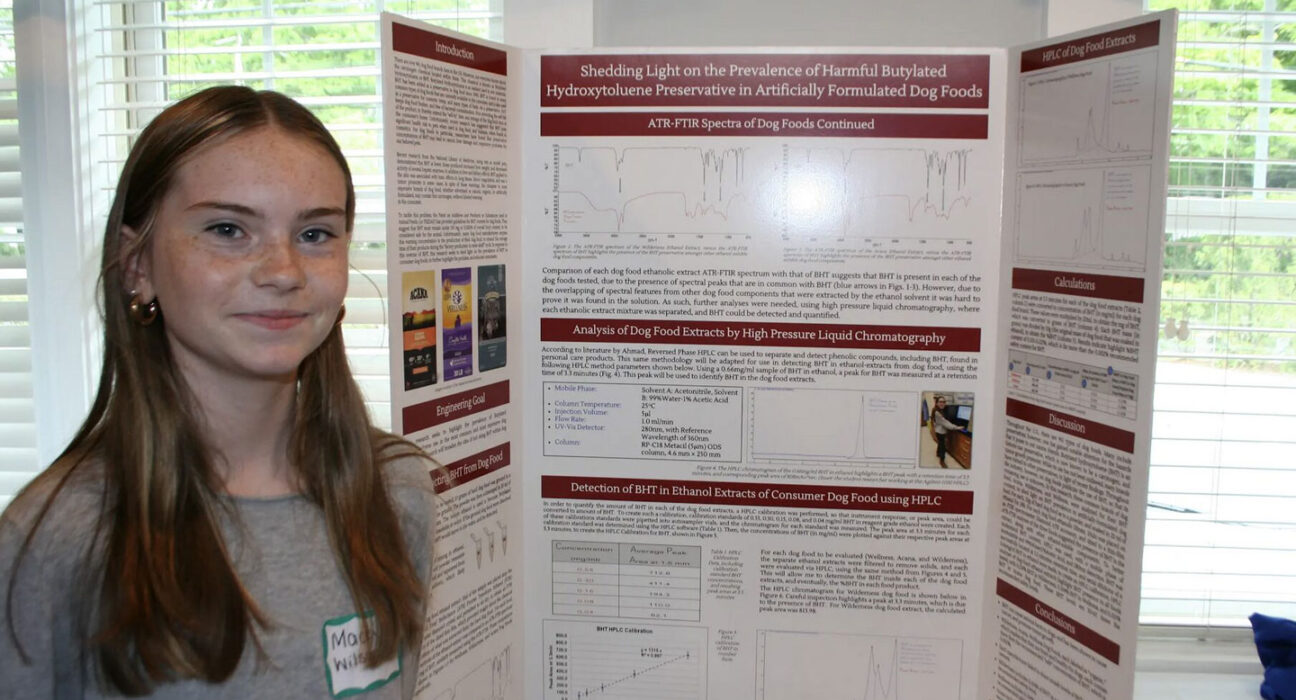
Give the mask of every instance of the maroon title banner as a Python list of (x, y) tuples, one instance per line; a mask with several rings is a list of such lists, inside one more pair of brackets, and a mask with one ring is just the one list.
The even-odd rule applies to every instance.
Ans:
[(1128, 453), (1133, 453), (1135, 437), (1134, 433), (1076, 416), (1033, 405), (1010, 397), (1007, 401), (1007, 415), (1017, 419)]
[(508, 466), (511, 462), (511, 443), (506, 442), (435, 469), (431, 473), (433, 481), (434, 492), (441, 493), (486, 476)]
[(900, 107), (946, 109), (988, 109), (989, 56), (982, 54), (651, 54), (547, 55), (541, 57), (541, 107), (642, 106)]
[(650, 479), (581, 477), (546, 475), (542, 477), (542, 498), (562, 499), (654, 502), (759, 507), (809, 508), (972, 515), (973, 494), (969, 491), (834, 486)]
[(392, 23), (392, 48), (399, 52), (501, 75), (507, 75), (507, 55), (504, 51), (399, 23)]
[(1021, 72), (1028, 72), (1105, 56), (1153, 47), (1159, 44), (1160, 20), (1149, 22), (1113, 31), (1074, 39), (1045, 46), (1023, 52), (1021, 56)]
[(1052, 628), (1061, 632), (1105, 659), (1115, 664), (1120, 664), (1120, 648), (1118, 644), (1045, 603), (1019, 588), (1001, 579), (997, 579), (996, 594), (1001, 598), (1030, 615), (1045, 622)]
[(845, 113), (660, 112), (546, 112), (541, 114), (541, 135), (548, 137), (575, 136), (773, 136), (885, 138), (986, 139), (988, 131), (988, 116), (973, 114)]
[(1012, 287), (1019, 290), (1063, 294), (1105, 299), (1124, 302), (1143, 303), (1145, 280), (1137, 278), (1069, 272), (1062, 272), (1022, 268), (1014, 268), (1012, 274)]
[(873, 349), (956, 352), (978, 352), (980, 348), (980, 328), (905, 326), (875, 326), (799, 323), (700, 321), (555, 318), (541, 318), (541, 342), (581, 342), (632, 343)]
[(509, 381), (505, 380), (500, 382), (449, 395), (402, 408), (403, 434), (408, 435), (447, 422), (505, 405), (510, 401)]

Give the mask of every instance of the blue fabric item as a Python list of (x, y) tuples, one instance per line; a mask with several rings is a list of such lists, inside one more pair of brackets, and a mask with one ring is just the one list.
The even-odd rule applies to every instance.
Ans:
[(1256, 648), (1264, 670), (1264, 679), (1260, 687), (1260, 695), (1266, 700), (1296, 700), (1296, 621), (1254, 613), (1249, 618), (1253, 629)]

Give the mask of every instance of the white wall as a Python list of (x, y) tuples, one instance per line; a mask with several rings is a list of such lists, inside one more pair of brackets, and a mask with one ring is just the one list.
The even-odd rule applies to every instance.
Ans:
[[(760, 46), (765, 45), (856, 46), (879, 45), (908, 46), (1012, 46), (1134, 16), (1142, 12), (1142, 0), (578, 0), (582, 5), (593, 2), (593, 46)], [(537, 0), (562, 5), (570, 0)]]
[(1128, 18), (1142, 13), (1142, 0), (1052, 0), (1048, 2), (1046, 26), (1047, 36), (1055, 36), (1082, 30), (1092, 26)]
[(1048, 0), (594, 0), (594, 45), (605, 46), (836, 45), (845, 46), (889, 45), (902, 46), (1006, 46), (1044, 38)]
[(504, 14), (503, 43), (525, 49), (573, 49), (590, 47), (593, 37), (592, 21), (593, 15), (591, 0), (501, 0)]

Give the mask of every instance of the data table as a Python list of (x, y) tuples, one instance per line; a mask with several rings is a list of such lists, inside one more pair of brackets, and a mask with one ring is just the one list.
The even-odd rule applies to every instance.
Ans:
[(701, 579), (701, 548), (696, 546), (572, 541), (553, 541), (552, 546), (552, 573), (553, 613), (558, 615), (597, 616), (689, 621), (700, 621)]
[(1080, 415), (1095, 412), (1133, 420), (1137, 417), (1138, 376), (1130, 373), (1118, 371), (1111, 367), (1102, 368), (1018, 351), (1009, 351), (1008, 388), (1014, 392), (1023, 393), (1075, 408)]

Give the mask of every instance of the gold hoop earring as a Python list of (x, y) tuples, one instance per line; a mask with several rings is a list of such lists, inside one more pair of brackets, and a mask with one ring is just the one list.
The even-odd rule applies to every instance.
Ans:
[(153, 323), (157, 318), (159, 311), (159, 307), (156, 298), (145, 303), (137, 292), (133, 292), (128, 307), (129, 313), (133, 320), (141, 326), (147, 326)]

